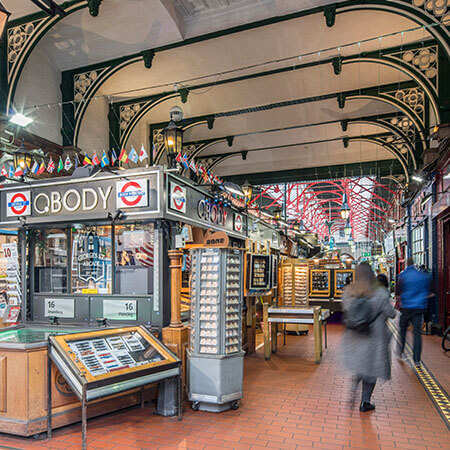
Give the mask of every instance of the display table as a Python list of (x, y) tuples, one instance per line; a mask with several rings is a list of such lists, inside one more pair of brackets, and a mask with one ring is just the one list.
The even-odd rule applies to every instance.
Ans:
[[(0, 330), (0, 432), (25, 436), (30, 436), (47, 431), (47, 352), (49, 336), (81, 332), (84, 329), (66, 326), (62, 327), (43, 325), (33, 326), (22, 326)], [(51, 388), (53, 427), (55, 428), (81, 421), (81, 404), (60, 373), (56, 366), (52, 364), (51, 371)], [(131, 406), (140, 404), (142, 400), (142, 390), (138, 387), (119, 394), (112, 395), (106, 398), (93, 401), (89, 409), (89, 418)], [(157, 385), (146, 387), (144, 394), (144, 400), (150, 400), (155, 399), (157, 395)]]
[[(276, 346), (271, 348), (267, 344), (269, 341), (269, 324), (271, 323), (275, 324), (279, 323), (286, 324), (304, 324), (313, 325), (314, 331), (315, 353), (315, 360), (318, 365), (320, 363), (322, 355), (322, 327), (326, 322), (330, 315), (329, 310), (323, 310), (318, 306), (311, 309), (307, 309), (288, 307), (269, 307), (266, 314), (267, 320), (264, 327), (265, 341), (264, 349), (265, 359), (270, 359), (270, 355), (273, 350), (276, 350)], [(272, 343), (274, 340), (272, 337)]]

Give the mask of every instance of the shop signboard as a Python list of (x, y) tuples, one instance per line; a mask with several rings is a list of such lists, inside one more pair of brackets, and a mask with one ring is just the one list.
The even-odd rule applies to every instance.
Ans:
[(119, 209), (126, 213), (129, 209), (154, 213), (159, 212), (159, 171), (155, 170), (154, 172), (144, 172), (142, 175), (138, 172), (123, 176), (100, 175), (88, 181), (81, 179), (70, 180), (63, 178), (59, 181), (40, 181), (33, 183), (27, 191), (11, 187), (4, 188), (0, 193), (0, 220), (4, 223), (17, 221), (18, 217), (27, 216), (27, 223), (40, 222), (56, 222), (60, 220), (79, 220), (100, 218), (104, 219)]
[(137, 304), (136, 300), (119, 300), (103, 299), (103, 315), (106, 319), (113, 320), (137, 320)]
[(175, 211), (182, 213), (186, 213), (186, 188), (174, 182), (169, 183), (170, 188), (169, 195), (169, 208)]
[(234, 213), (234, 229), (235, 231), (242, 232), (243, 223), (243, 219), (241, 214)]
[(46, 298), (44, 302), (45, 306), (45, 317), (71, 318), (75, 318), (75, 300), (72, 298)]

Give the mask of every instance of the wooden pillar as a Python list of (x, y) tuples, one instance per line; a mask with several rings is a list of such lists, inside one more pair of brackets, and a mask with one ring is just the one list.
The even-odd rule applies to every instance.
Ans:
[(321, 309), (319, 306), (315, 306), (313, 314), (314, 322), (313, 326), (314, 328), (314, 333), (315, 355), (315, 361), (318, 365), (320, 363), (322, 354), (322, 341), (321, 318)]
[(169, 250), (168, 255), (170, 259), (170, 263), (171, 289), (171, 309), (170, 328), (177, 328), (182, 327), (181, 318), (181, 278), (182, 258), (183, 254), (181, 250)]
[(267, 302), (263, 302), (263, 322), (264, 344), (264, 356), (266, 360), (269, 360), (271, 355), (270, 331), (270, 330), (268, 310), (269, 306)]
[(162, 329), (162, 339), (164, 344), (182, 360), (182, 372), (183, 386), (185, 386), (186, 374), (186, 350), (188, 345), (189, 335), (189, 328), (181, 323), (181, 272), (182, 266), (181, 262), (183, 253), (179, 250), (169, 250), (168, 255), (170, 259), (171, 291), (171, 312), (170, 325)]
[(256, 312), (255, 297), (246, 297), (247, 311), (246, 323), (247, 337), (247, 354), (253, 354), (256, 350)]

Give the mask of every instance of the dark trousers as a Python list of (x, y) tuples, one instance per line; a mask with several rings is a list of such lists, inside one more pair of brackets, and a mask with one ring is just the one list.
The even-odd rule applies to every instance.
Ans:
[(371, 377), (356, 375), (353, 379), (353, 391), (357, 391), (356, 390), (360, 382), (362, 382), (362, 393), (361, 402), (370, 402), (373, 391), (376, 384), (377, 378), (375, 377)]
[(417, 309), (402, 309), (399, 323), (400, 327), (400, 334), (399, 353), (403, 354), (406, 339), (406, 335), (408, 324), (411, 322), (413, 326), (413, 332), (414, 336), (413, 345), (413, 355), (414, 363), (420, 362), (421, 358), (421, 348), (422, 346), (421, 329), (423, 321), (423, 310)]

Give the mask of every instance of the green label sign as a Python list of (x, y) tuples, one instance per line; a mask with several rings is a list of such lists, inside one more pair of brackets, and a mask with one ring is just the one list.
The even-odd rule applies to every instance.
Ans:
[(371, 253), (369, 252), (363, 252), (362, 255), (362, 257), (370, 257), (371, 255)]

